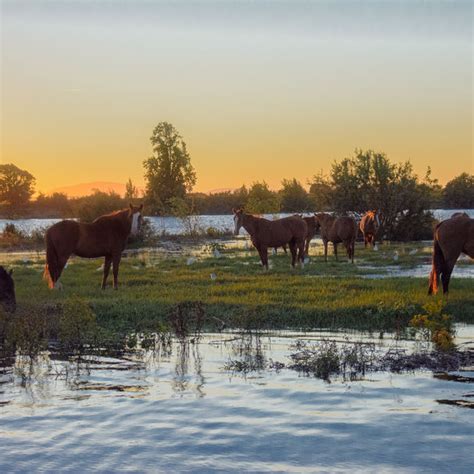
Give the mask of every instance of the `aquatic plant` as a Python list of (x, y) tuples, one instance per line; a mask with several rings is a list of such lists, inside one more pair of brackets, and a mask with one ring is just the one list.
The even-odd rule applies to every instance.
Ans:
[(419, 330), (424, 338), (431, 341), (437, 350), (444, 351), (449, 351), (455, 349), (454, 338), (454, 333), (452, 317), (444, 312), (445, 304), (442, 300), (431, 300), (423, 306), (424, 313), (417, 314), (410, 320), (410, 326)]

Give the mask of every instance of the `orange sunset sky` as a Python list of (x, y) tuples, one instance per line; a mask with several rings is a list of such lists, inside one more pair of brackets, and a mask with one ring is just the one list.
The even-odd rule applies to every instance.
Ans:
[(428, 165), (443, 184), (463, 171), (473, 172), (472, 124), (473, 102), (472, 2), (403, 2), (306, 2), (243, 2), (20, 1), (2, 1), (1, 11), (1, 160), (29, 170), (37, 179), (37, 189), (47, 191), (67, 185), (97, 181), (124, 183), (128, 178), (143, 186), (143, 160), (151, 154), (149, 139), (154, 125), (165, 120), (174, 124), (186, 141), (198, 178), (196, 191), (235, 187), (264, 179), (276, 189), (283, 178), (295, 177), (303, 182), (321, 170), (328, 172), (332, 161), (351, 155), (355, 147), (385, 151), (393, 161), (411, 160), (417, 172), (423, 175)]

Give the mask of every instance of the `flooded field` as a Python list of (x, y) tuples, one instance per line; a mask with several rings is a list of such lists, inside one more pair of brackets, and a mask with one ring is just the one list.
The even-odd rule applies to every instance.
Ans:
[[(474, 472), (473, 410), (474, 384), (474, 367), (450, 374), (435, 374), (426, 370), (401, 373), (373, 372), (352, 379), (336, 376), (329, 382), (287, 368), (297, 340), (312, 344), (325, 339), (335, 340), (339, 346), (354, 342), (372, 345), (378, 351), (418, 349), (419, 343), (376, 334), (320, 331), (309, 333), (273, 332), (258, 337), (235, 333), (207, 334), (193, 342), (174, 342), (154, 353), (143, 351), (120, 357), (85, 358), (80, 364), (45, 358), (33, 367), (32, 377), (25, 377), (25, 365), (18, 359), (14, 367), (4, 363), (0, 372), (0, 472), (61, 471), (80, 472), (85, 470), (134, 472), (209, 471), (233, 472), (258, 471), (313, 472), (317, 471), (404, 472)], [(474, 346), (474, 325), (456, 325), (457, 343), (464, 351)], [(251, 360), (255, 365), (241, 364)]]
[[(187, 224), (204, 231), (209, 228), (213, 228), (219, 231), (231, 231), (233, 228), (233, 214), (227, 215), (204, 215), (192, 216), (187, 220)], [(170, 235), (181, 235), (186, 233), (186, 225), (183, 220), (175, 217), (156, 217), (147, 217), (153, 230), (159, 234)], [(14, 220), (8, 219), (0, 219), (0, 233), (8, 223), (14, 223), (19, 229), (27, 234), (31, 234), (34, 230), (43, 230), (62, 219), (18, 219)], [(470, 217), (474, 217), (474, 209), (458, 209), (454, 210), (434, 209), (432, 211), (435, 218), (439, 220), (443, 220), (449, 218), (454, 212), (466, 212)], [(282, 214), (267, 214), (264, 216), (270, 219), (284, 217), (292, 214), (280, 213)], [(243, 229), (241, 232), (246, 233)]]

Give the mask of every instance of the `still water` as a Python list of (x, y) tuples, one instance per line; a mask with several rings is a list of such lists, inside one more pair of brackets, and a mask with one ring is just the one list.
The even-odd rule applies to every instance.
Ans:
[[(196, 345), (173, 342), (171, 351), (152, 355), (147, 353), (119, 359), (109, 358), (90, 359), (79, 372), (73, 363), (47, 360), (36, 368), (35, 376), (25, 383), (16, 367), (0, 368), (0, 472), (62, 471), (79, 472), (90, 470), (105, 472), (243, 472), (316, 472), (474, 472), (474, 409), (437, 403), (441, 399), (473, 399), (474, 384), (438, 379), (425, 370), (406, 374), (371, 373), (356, 381), (346, 381), (336, 378), (330, 383), (286, 369), (235, 373), (225, 368), (229, 361), (242, 356), (239, 335), (227, 334), (205, 334)], [(277, 333), (264, 335), (260, 340), (261, 355), (267, 360), (287, 362), (291, 346), (296, 340), (315, 341), (325, 338), (366, 342), (373, 341), (381, 348), (408, 347), (414, 343), (385, 337), (382, 341), (360, 333)], [(457, 342), (465, 347), (474, 344), (474, 326), (457, 326)], [(473, 368), (461, 374), (474, 377)]]
[[(187, 225), (205, 232), (208, 228), (212, 228), (222, 231), (231, 231), (233, 228), (233, 215), (202, 215), (200, 216), (193, 216), (186, 221), (173, 217), (147, 217), (154, 231), (160, 234), (173, 235), (181, 235), (187, 232)], [(30, 234), (35, 230), (43, 230), (62, 219), (20, 219), (14, 220), (0, 219), (0, 232), (2, 232), (5, 226), (9, 223), (13, 223), (25, 233)], [(466, 212), (472, 218), (474, 218), (474, 209), (447, 210), (439, 209), (437, 210), (432, 210), (434, 217), (439, 220), (443, 220), (449, 218), (454, 212)], [(264, 216), (271, 219), (283, 217), (291, 214), (272, 214)]]

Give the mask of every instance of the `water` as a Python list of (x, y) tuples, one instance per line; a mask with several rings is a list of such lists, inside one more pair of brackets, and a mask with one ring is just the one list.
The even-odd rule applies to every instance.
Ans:
[[(64, 370), (67, 364), (61, 361), (51, 362), (55, 376), (38, 376), (26, 385), (6, 368), (0, 379), (0, 472), (58, 471), (81, 472), (85, 470), (131, 472), (240, 472), (245, 471), (324, 472), (443, 472), (470, 473), (474, 471), (474, 409), (438, 404), (437, 399), (473, 399), (474, 384), (436, 379), (428, 372), (401, 374), (373, 373), (358, 381), (348, 382), (336, 379), (330, 384), (314, 378), (301, 376), (291, 370), (250, 372), (244, 375), (224, 370), (225, 363), (236, 356), (239, 347), (233, 334), (208, 334), (197, 345), (174, 343), (172, 354), (133, 360), (102, 358), (77, 376), (71, 368), (66, 379)], [(277, 334), (262, 338), (263, 357), (286, 362), (290, 345), (297, 337), (313, 341), (324, 336), (343, 340), (344, 333)], [(458, 326), (458, 343), (474, 341), (474, 330), (472, 326)], [(398, 343), (406, 346), (412, 343), (377, 339), (377, 343), (389, 348)], [(371, 341), (369, 335), (347, 334), (352, 340)], [(463, 372), (467, 376), (474, 376), (474, 372)]]
[[(201, 216), (192, 216), (189, 221), (190, 225), (194, 226), (204, 231), (211, 227), (221, 231), (229, 231), (233, 229), (233, 215), (203, 215)], [(169, 235), (181, 235), (186, 232), (186, 226), (181, 219), (173, 217), (148, 217), (153, 230), (161, 234), (162, 233)], [(35, 230), (43, 230), (62, 219), (20, 219), (16, 220), (0, 219), (0, 233), (8, 223), (12, 223), (27, 234), (31, 234)], [(436, 219), (441, 220), (448, 219), (454, 212), (466, 212), (474, 219), (474, 209), (446, 210), (440, 209), (432, 211)], [(269, 214), (264, 216), (270, 219), (283, 217), (291, 214)]]

